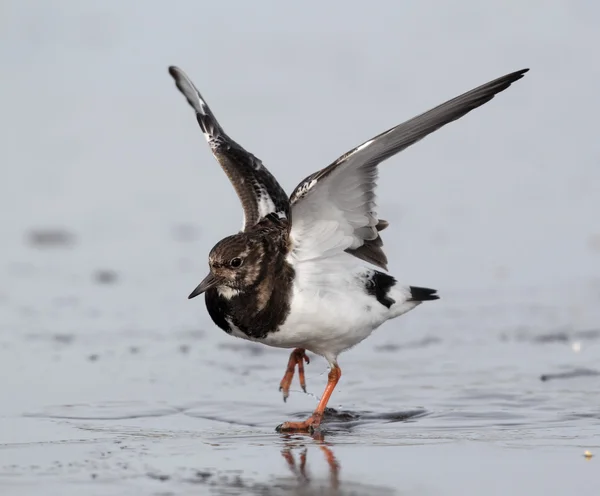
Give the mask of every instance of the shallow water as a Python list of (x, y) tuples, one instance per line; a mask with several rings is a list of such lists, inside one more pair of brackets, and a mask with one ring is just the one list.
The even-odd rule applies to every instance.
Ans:
[[(259, 495), (342, 494), (467, 494), (485, 493), (571, 494), (600, 488), (597, 458), (585, 459), (584, 452), (600, 453), (599, 379), (600, 333), (590, 325), (597, 320), (598, 288), (588, 284), (577, 328), (572, 326), (574, 302), (564, 301), (564, 293), (542, 288), (522, 294), (517, 291), (480, 293), (476, 305), (472, 294), (446, 293), (442, 301), (422, 306), (403, 319), (386, 324), (368, 340), (339, 359), (344, 374), (322, 428), (313, 435), (279, 435), (273, 429), (284, 420), (308, 416), (326, 382), (326, 363), (315, 356), (307, 368), (308, 395), (295, 382), (286, 404), (277, 389), (287, 361), (287, 353), (231, 338), (206, 321), (202, 302), (173, 301), (171, 292), (178, 283), (179, 275), (163, 276), (161, 289), (138, 300), (134, 274), (120, 274), (109, 286), (92, 276), (78, 280), (65, 272), (65, 284), (46, 286), (44, 302), (20, 292), (25, 279), (44, 287), (43, 266), (37, 266), (41, 257), (61, 257), (61, 253), (35, 249), (29, 271), (12, 274), (13, 293), (1, 303), (5, 319), (0, 328), (0, 373), (3, 395), (0, 423), (0, 482), (4, 494), (255, 494)], [(203, 326), (166, 325), (159, 316), (181, 312), (202, 316)], [(101, 295), (111, 306), (91, 305)]]

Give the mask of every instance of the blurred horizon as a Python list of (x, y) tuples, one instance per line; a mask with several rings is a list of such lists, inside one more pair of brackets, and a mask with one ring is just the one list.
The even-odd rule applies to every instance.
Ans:
[[(0, 219), (4, 259), (49, 261), (58, 269), (92, 271), (96, 263), (120, 271), (172, 272), (174, 257), (190, 271), (179, 278), (183, 297), (205, 270), (207, 253), (218, 240), (240, 228), (241, 210), (230, 183), (210, 154), (191, 111), (166, 72), (170, 64), (180, 65), (196, 83), (228, 133), (265, 163), (289, 193), (303, 177), (325, 166), (351, 148), (390, 127), (489, 80), (527, 66), (532, 70), (520, 81), (488, 103), (381, 165), (379, 193), (380, 215), (392, 224), (383, 236), (392, 274), (406, 283), (428, 285), (445, 291), (580, 284), (597, 286), (600, 275), (600, 194), (600, 145), (594, 134), (598, 99), (594, 98), (600, 75), (593, 58), (595, 33), (587, 3), (499, 2), (493, 10), (474, 4), (396, 7), (372, 5), (367, 16), (348, 3), (284, 7), (276, 3), (238, 4), (179, 2), (176, 9), (159, 2), (123, 4), (114, 1), (96, 5), (64, 0), (53, 2), (4, 2), (0, 54), (4, 69), (0, 99), (4, 121)], [(74, 235), (74, 249), (64, 256), (57, 252), (30, 253), (27, 238), (33, 229), (62, 228)], [(189, 244), (165, 244), (179, 228), (196, 232)]]

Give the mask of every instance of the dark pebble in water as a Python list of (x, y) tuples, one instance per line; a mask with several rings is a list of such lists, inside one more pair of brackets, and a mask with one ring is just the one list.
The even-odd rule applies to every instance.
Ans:
[(546, 343), (565, 342), (569, 342), (569, 335), (565, 332), (554, 332), (556, 333), (541, 334), (532, 338), (532, 341), (538, 343)]
[(135, 354), (139, 353), (140, 349), (139, 347), (135, 346), (131, 346), (129, 347), (129, 351), (131, 354)]
[(118, 274), (114, 271), (110, 270), (103, 269), (97, 270), (94, 274), (94, 279), (96, 283), (101, 284), (112, 284), (116, 282), (118, 278)]
[(61, 247), (72, 246), (75, 242), (75, 235), (65, 229), (55, 228), (47, 228), (45, 229), (32, 229), (28, 234), (28, 240), (30, 245), (39, 248)]
[(569, 379), (573, 378), (582, 377), (599, 376), (600, 372), (594, 370), (588, 369), (576, 369), (571, 371), (562, 373), (550, 374), (545, 374), (540, 377), (541, 381), (546, 381), (556, 379)]
[(189, 353), (190, 349), (190, 346), (186, 344), (183, 344), (179, 346), (179, 350), (182, 354), (186, 354)]
[(97, 354), (92, 354), (88, 356), (88, 360), (94, 362), (98, 360), (99, 359), (99, 355)]

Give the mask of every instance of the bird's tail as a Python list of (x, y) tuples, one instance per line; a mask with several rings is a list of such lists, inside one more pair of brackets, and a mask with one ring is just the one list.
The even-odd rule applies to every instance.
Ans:
[(214, 115), (196, 87), (185, 73), (185, 72), (175, 66), (169, 66), (169, 72), (175, 81), (177, 87), (187, 100), (191, 107), (195, 110), (198, 123), (206, 138), (209, 144), (221, 136), (226, 135)]
[(439, 299), (439, 296), (437, 294), (437, 290), (428, 288), (421, 287), (409, 286), (411, 294), (409, 301), (415, 301), (419, 302), (435, 300)]

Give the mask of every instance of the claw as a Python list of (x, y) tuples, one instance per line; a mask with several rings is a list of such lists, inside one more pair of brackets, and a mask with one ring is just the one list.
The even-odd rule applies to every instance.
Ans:
[(298, 371), (301, 389), (306, 393), (306, 386), (304, 370), (304, 361), (308, 364), (310, 363), (310, 359), (306, 354), (303, 348), (294, 349), (290, 355), (285, 375), (281, 381), (279, 390), (283, 393), (283, 399), (286, 403), (289, 396), (289, 391), (294, 374), (296, 366), (298, 367)]

